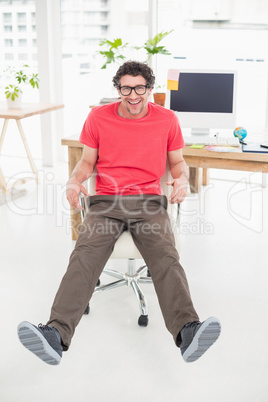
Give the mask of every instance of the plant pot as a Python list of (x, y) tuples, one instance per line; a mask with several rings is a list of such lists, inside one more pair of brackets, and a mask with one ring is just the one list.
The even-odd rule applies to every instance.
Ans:
[(22, 100), (22, 95), (21, 93), (18, 97), (17, 96), (13, 102), (11, 98), (6, 98), (8, 108), (17, 109), (17, 108), (21, 108)]
[(153, 94), (154, 98), (154, 103), (158, 104), (159, 105), (164, 107), (165, 106), (166, 94), (167, 93), (155, 93)]

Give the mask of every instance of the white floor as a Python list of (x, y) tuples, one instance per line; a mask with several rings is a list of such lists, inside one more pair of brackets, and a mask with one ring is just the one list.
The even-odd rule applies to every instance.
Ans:
[[(27, 320), (37, 324), (46, 322), (54, 296), (66, 267), (74, 243), (70, 240), (68, 206), (64, 198), (64, 186), (67, 176), (67, 164), (62, 164), (53, 169), (40, 170), (40, 183), (37, 190), (34, 182), (25, 184), (27, 195), (0, 207), (1, 281), (0, 305), (1, 313), (0, 402), (52, 402), (56, 401), (73, 402), (135, 402), (145, 401), (154, 402), (211, 402), (268, 402), (267, 374), (268, 370), (268, 289), (268, 211), (267, 206), (268, 190), (260, 187), (261, 174), (213, 171), (210, 185), (198, 196), (190, 196), (181, 206), (181, 261), (187, 273), (194, 302), (202, 320), (214, 314), (222, 321), (222, 335), (216, 344), (197, 362), (190, 364), (184, 362), (164, 324), (152, 285), (144, 285), (150, 309), (150, 321), (147, 328), (141, 328), (137, 324), (139, 313), (132, 289), (125, 287), (109, 293), (96, 295), (91, 302), (91, 314), (83, 317), (78, 327), (70, 350), (64, 354), (61, 364), (56, 367), (46, 365), (25, 349), (17, 340), (16, 329), (20, 321)], [(233, 181), (222, 180), (227, 177)]]

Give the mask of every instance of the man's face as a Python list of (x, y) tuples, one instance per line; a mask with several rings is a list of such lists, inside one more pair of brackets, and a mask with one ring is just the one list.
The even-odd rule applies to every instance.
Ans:
[[(138, 119), (144, 117), (148, 112), (148, 99), (150, 94), (152, 90), (151, 88), (147, 88), (144, 95), (137, 95), (133, 89), (130, 94), (126, 96), (122, 95), (118, 88), (118, 92), (121, 98), (122, 102), (119, 106), (118, 112), (122, 117), (130, 119)], [(130, 75), (126, 75), (121, 78), (121, 87), (134, 87), (140, 85), (146, 85), (146, 80), (140, 75), (135, 77)]]

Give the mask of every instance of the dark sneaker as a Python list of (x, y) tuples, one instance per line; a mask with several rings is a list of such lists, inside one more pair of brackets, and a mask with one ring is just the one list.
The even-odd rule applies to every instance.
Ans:
[(48, 364), (53, 365), (57, 365), (61, 362), (62, 352), (61, 338), (59, 333), (56, 328), (45, 325), (39, 324), (38, 327), (28, 322), (24, 321), (19, 324), (18, 329), (18, 335), (21, 342), (24, 346), (42, 360)]
[(214, 317), (211, 317), (202, 323), (200, 322), (193, 322), (186, 324), (180, 332), (181, 338), (181, 342), (180, 346), (181, 352), (183, 359), (187, 362), (194, 362), (199, 358), (207, 351), (210, 346), (212, 346), (219, 336), (221, 331), (221, 327), (220, 323), (218, 319)]

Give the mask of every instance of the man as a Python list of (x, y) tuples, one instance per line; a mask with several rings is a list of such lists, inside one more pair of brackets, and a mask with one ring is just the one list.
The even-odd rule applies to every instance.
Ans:
[[(160, 177), (165, 173), (166, 157), (169, 162), (173, 180), (167, 184), (173, 187), (169, 202), (180, 203), (185, 199), (188, 180), (188, 169), (182, 155), (183, 140), (177, 117), (173, 112), (148, 101), (154, 85), (155, 76), (149, 66), (143, 63), (128, 61), (121, 66), (114, 77), (113, 82), (121, 99), (120, 102), (94, 108), (87, 117), (80, 138), (84, 146), (83, 157), (75, 168), (67, 184), (67, 199), (72, 207), (80, 209), (78, 195), (81, 191), (85, 196), (89, 195), (81, 183), (92, 175), (95, 165), (97, 169), (96, 195), (89, 197), (89, 210), (87, 214), (75, 248), (71, 256), (67, 271), (63, 278), (53, 304), (50, 318), (47, 325), (34, 326), (28, 322), (22, 322), (17, 329), (21, 343), (48, 364), (59, 364), (63, 351), (68, 350), (75, 330), (93, 293), (97, 281), (111, 253), (117, 239), (124, 230), (129, 230), (151, 273), (165, 323), (186, 362), (195, 361), (215, 342), (220, 333), (220, 322), (212, 316), (201, 324), (192, 302), (185, 273), (179, 262), (179, 256), (176, 249), (167, 211), (167, 198), (161, 194)], [(97, 230), (101, 225), (105, 230)]]

